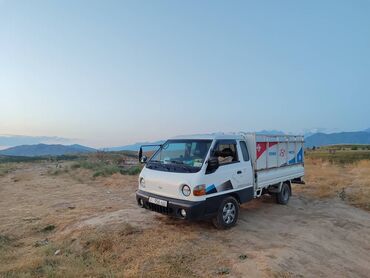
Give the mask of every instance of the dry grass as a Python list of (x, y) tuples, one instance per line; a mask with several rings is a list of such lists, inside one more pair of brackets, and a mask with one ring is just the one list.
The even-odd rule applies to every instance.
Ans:
[[(209, 271), (204, 275), (200, 269), (210, 267), (196, 262), (212, 259), (222, 247), (218, 244), (209, 245), (208, 238), (204, 240), (201, 234), (182, 221), (168, 220), (159, 225), (155, 215), (142, 214), (142, 211), (137, 209), (134, 194), (137, 184), (137, 176), (114, 174), (108, 177), (93, 178), (90, 170), (81, 168), (71, 169), (72, 161), (56, 165), (52, 163), (44, 164), (28, 164), (0, 178), (0, 191), (9, 198), (0, 199), (0, 277), (77, 277), (170, 277), (187, 277), (198, 276), (209, 277)], [(222, 258), (219, 263), (225, 267), (230, 267), (229, 262)], [(60, 250), (60, 254), (54, 256), (55, 250)], [(217, 272), (216, 266), (210, 271)]]
[(334, 145), (332, 146), (327, 146), (318, 148), (314, 150), (306, 150), (305, 153), (308, 157), (315, 159), (319, 159), (331, 162), (337, 164), (347, 164), (357, 162), (363, 160), (370, 160), (370, 145)]
[[(212, 256), (221, 250), (216, 246), (206, 246), (198, 243), (200, 235), (188, 228), (183, 229), (183, 233), (170, 233), (167, 226), (147, 230), (132, 226), (127, 223), (114, 230), (108, 228), (104, 230), (85, 230), (76, 237), (68, 238), (58, 242), (51, 242), (47, 245), (36, 248), (29, 249), (27, 256), (10, 251), (1, 257), (0, 277), (76, 277), (77, 272), (79, 277), (196, 277), (200, 275), (196, 270), (203, 266), (199, 261), (210, 260)], [(4, 237), (7, 245), (8, 245), (8, 238)], [(55, 255), (56, 250), (60, 250), (59, 254)], [(226, 262), (222, 262), (229, 267)]]
[(91, 156), (86, 160), (81, 160), (72, 164), (69, 168), (73, 170), (81, 168), (90, 170), (93, 172), (92, 177), (96, 178), (100, 176), (103, 177), (108, 177), (114, 174), (119, 173), (123, 175), (135, 175), (139, 174), (141, 170), (141, 166), (137, 165), (130, 165), (124, 167), (118, 163), (125, 161), (123, 158), (117, 159), (119, 158), (114, 157), (109, 160), (105, 159), (106, 160), (97, 160), (95, 156)]
[(15, 169), (15, 167), (14, 163), (0, 163), (0, 177), (3, 176), (4, 176)]
[[(268, 277), (294, 277), (305, 268), (291, 270), (291, 263), (298, 263), (289, 259), (283, 260), (281, 254), (287, 253), (286, 245), (293, 244), (287, 258), (296, 253), (313, 263), (319, 254), (313, 252), (307, 257), (313, 245), (307, 243), (313, 237), (309, 228), (306, 240), (302, 240), (302, 230), (294, 224), (290, 217), (286, 225), (280, 225), (283, 219), (275, 216), (287, 214), (286, 207), (256, 200), (242, 207), (241, 220), (236, 228), (226, 232), (214, 230), (208, 223), (191, 223), (170, 219), (137, 209), (134, 193), (137, 186), (137, 176), (124, 176), (118, 173), (109, 176), (93, 178), (91, 170), (80, 167), (72, 168), (75, 162), (67, 162), (57, 166), (53, 163), (41, 164), (25, 164), (0, 178), (0, 191), (8, 197), (0, 200), (0, 277), (195, 277), (210, 277), (225, 276), (240, 277), (254, 269), (254, 278), (267, 271)], [(336, 165), (324, 160), (306, 158), (306, 185), (299, 185), (294, 188), (294, 193), (322, 198), (338, 197), (351, 204), (370, 210), (370, 161), (360, 161), (355, 164)], [(305, 205), (296, 198), (299, 205), (288, 212), (299, 221), (304, 218), (311, 230), (319, 214), (312, 203)], [(364, 242), (357, 243), (356, 250), (365, 244), (367, 231), (347, 230)], [(313, 241), (325, 245), (330, 236), (321, 234)], [(326, 247), (349, 243), (340, 236)], [(353, 249), (346, 259), (361, 258)], [(362, 211), (347, 207), (356, 211), (347, 218), (351, 221)], [(279, 236), (289, 233), (296, 234), (298, 238)], [(333, 216), (329, 215), (326, 225), (333, 223)], [(326, 227), (320, 222), (315, 231)], [(325, 215), (332, 208), (329, 204), (325, 209)], [(343, 219), (343, 213), (338, 214), (338, 221)], [(337, 253), (323, 253), (324, 257)], [(327, 216), (320, 214), (321, 222)], [(299, 249), (307, 246), (300, 254)], [(61, 250), (58, 255), (54, 255), (57, 250)], [(271, 212), (281, 210), (276, 214)]]
[(306, 170), (305, 177), (306, 185), (299, 185), (294, 188), (294, 191), (321, 198), (337, 197), (357, 207), (360, 207), (367, 210), (370, 210), (370, 160), (363, 160), (349, 164), (334, 164), (326, 160), (307, 158), (305, 162)]

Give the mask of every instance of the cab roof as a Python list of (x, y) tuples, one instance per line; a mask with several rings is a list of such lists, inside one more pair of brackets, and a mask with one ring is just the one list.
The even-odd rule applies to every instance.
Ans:
[(183, 135), (170, 138), (170, 140), (181, 140), (179, 139), (188, 140), (220, 140), (224, 139), (226, 140), (230, 139), (239, 140), (243, 139), (243, 136), (241, 134), (233, 133), (215, 133), (211, 134), (203, 134), (187, 135)]

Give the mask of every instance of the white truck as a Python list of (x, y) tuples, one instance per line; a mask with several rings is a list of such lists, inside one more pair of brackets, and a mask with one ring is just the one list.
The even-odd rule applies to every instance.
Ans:
[(144, 145), (140, 148), (139, 155), (140, 162), (145, 164), (139, 176), (139, 187), (136, 193), (137, 202), (140, 207), (172, 216), (190, 220), (211, 218), (216, 228), (229, 228), (236, 224), (239, 213), (239, 205), (267, 193), (275, 197), (278, 204), (287, 204), (292, 193), (291, 182), (303, 183), (302, 178), (304, 174), (304, 153), (303, 148), (304, 140), (303, 136), (244, 133), (238, 134), (223, 134), (199, 135), (170, 139), (160, 146), (149, 159), (143, 154)]

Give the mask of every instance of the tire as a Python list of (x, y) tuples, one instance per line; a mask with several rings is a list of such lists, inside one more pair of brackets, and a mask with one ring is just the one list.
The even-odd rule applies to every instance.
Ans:
[(224, 198), (221, 203), (217, 213), (217, 216), (213, 219), (213, 223), (216, 228), (219, 229), (227, 229), (232, 227), (237, 223), (239, 212), (239, 204), (237, 200), (233, 197), (231, 196), (227, 196), (229, 197)]
[(280, 192), (276, 194), (276, 202), (279, 204), (286, 205), (289, 201), (291, 193), (290, 187), (289, 187), (288, 183), (283, 183)]

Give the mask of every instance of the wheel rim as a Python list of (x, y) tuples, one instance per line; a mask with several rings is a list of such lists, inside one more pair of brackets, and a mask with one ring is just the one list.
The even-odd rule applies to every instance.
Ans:
[(229, 224), (233, 222), (235, 218), (236, 212), (236, 208), (234, 204), (230, 202), (229, 202), (225, 204), (223, 208), (223, 221), (227, 224)]

